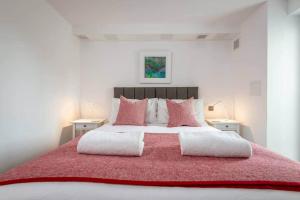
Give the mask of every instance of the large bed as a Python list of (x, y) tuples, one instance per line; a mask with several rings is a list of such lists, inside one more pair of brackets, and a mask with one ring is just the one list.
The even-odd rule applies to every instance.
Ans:
[[(145, 126), (137, 126), (104, 124), (95, 131), (123, 132), (130, 131), (142, 131), (146, 133), (144, 153), (142, 157), (121, 158), (117, 156), (79, 155), (76, 151), (76, 146), (81, 136), (36, 160), (28, 162), (5, 173), (0, 176), (0, 199), (7, 199), (11, 200), (20, 199), (103, 199), (107, 200), (114, 199), (209, 199), (300, 199), (300, 164), (276, 154), (253, 143), (253, 155), (250, 159), (239, 158), (184, 157), (180, 155), (179, 144), (176, 138), (178, 133), (184, 131), (215, 131), (213, 127), (206, 125), (199, 127), (176, 127), (170, 128), (163, 124), (149, 124)], [(198, 88), (191, 88), (115, 88), (115, 97), (122, 95), (132, 98), (156, 97), (163, 98), (188, 98), (192, 96), (198, 99)]]

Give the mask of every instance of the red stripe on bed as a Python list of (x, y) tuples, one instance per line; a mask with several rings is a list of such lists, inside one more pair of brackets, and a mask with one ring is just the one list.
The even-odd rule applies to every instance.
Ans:
[(145, 134), (145, 147), (143, 157), (130, 157), (110, 156), (88, 155), (77, 154), (76, 149), (78, 138), (50, 153), (35, 160), (0, 175), (0, 185), (35, 182), (86, 182), (118, 184), (150, 186), (187, 187), (221, 188), (271, 189), (293, 191), (300, 191), (300, 164), (265, 149), (257, 145), (253, 145), (253, 155), (250, 159), (234, 158), (218, 158), (181, 156), (177, 136), (172, 134)]
[(39, 178), (19, 179), (4, 181), (0, 183), (0, 185), (5, 185), (22, 183), (41, 182), (84, 182), (99, 183), (114, 184), (131, 185), (150, 186), (173, 187), (189, 187), (212, 188), (234, 188), (255, 189), (270, 189), (277, 190), (296, 191), (300, 191), (300, 187), (299, 183), (285, 182), (260, 181), (206, 181), (196, 182), (198, 181), (190, 182), (164, 181), (138, 181), (122, 180), (106, 179), (83, 177), (41, 177)]

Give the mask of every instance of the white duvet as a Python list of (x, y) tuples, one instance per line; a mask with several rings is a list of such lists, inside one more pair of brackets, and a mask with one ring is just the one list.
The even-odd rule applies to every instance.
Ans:
[(215, 131), (219, 129), (206, 125), (199, 127), (190, 127), (186, 126), (176, 127), (169, 127), (168, 128), (166, 124), (151, 124), (147, 126), (141, 126), (123, 125), (116, 125), (106, 124), (94, 130), (108, 131), (115, 132), (119, 132), (142, 131), (146, 133), (172, 133), (176, 134), (180, 132), (184, 132), (211, 131)]

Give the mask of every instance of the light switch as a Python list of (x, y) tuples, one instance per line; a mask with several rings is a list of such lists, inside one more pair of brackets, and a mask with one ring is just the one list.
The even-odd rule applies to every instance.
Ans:
[(250, 96), (261, 96), (261, 81), (259, 80), (255, 80), (257, 81), (251, 81), (249, 85), (250, 91)]

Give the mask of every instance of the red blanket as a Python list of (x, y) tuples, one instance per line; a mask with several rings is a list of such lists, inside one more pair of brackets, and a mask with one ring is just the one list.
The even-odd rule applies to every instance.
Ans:
[(20, 166), (0, 175), (0, 185), (29, 182), (73, 181), (138, 185), (155, 186), (208, 187), (243, 188), (270, 189), (274, 189), (296, 191), (300, 191), (300, 164), (265, 149), (257, 145), (253, 144), (253, 155), (250, 159), (234, 158), (224, 158), (202, 157), (181, 156), (180, 151), (179, 142), (176, 134), (145, 134), (145, 146), (143, 156), (139, 157), (131, 157), (88, 155), (84, 155), (76, 153), (76, 146), (79, 138), (77, 138), (54, 151), (37, 159)]

